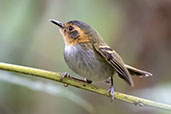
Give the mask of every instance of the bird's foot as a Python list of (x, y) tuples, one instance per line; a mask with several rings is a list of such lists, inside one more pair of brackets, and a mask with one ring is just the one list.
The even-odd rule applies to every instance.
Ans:
[(70, 74), (66, 72), (62, 73), (61, 72), (61, 77), (62, 75), (61, 79), (65, 79), (63, 78), (68, 77), (69, 79), (70, 75)]
[[(68, 78), (70, 78), (70, 74), (66, 72), (62, 73), (61, 72), (61, 77), (62, 75), (61, 80), (62, 82), (63, 80), (63, 79), (67, 77)], [(67, 85), (69, 84), (64, 84), (65, 87), (69, 86)]]
[(73, 79), (83, 82), (90, 84), (92, 83), (92, 81), (85, 78), (84, 79), (80, 79), (72, 77), (72, 79)]
[(109, 93), (111, 97), (111, 103), (113, 101), (114, 97), (114, 89), (113, 84), (107, 91), (106, 93)]
[(84, 80), (86, 83), (91, 84), (92, 82), (92, 81), (85, 78), (84, 79)]

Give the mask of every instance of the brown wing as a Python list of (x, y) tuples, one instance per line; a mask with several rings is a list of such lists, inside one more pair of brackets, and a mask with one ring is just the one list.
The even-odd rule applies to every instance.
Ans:
[(94, 46), (95, 50), (101, 54), (109, 64), (111, 64), (120, 77), (126, 81), (129, 85), (134, 86), (134, 84), (130, 75), (128, 71), (125, 67), (123, 61), (119, 55), (112, 49), (108, 46), (101, 46), (103, 45), (99, 46), (98, 44), (94, 44)]

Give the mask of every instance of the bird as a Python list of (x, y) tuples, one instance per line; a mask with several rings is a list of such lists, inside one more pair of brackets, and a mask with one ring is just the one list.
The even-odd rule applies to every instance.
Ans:
[(124, 63), (123, 59), (120, 56), (120, 55), (107, 44), (100, 35), (94, 28), (87, 24), (83, 22), (76, 20), (72, 20), (65, 23), (58, 21), (54, 19), (49, 19), (49, 21), (58, 26), (63, 37), (65, 45), (64, 52), (64, 58), (66, 63), (69, 67), (71, 69), (77, 74), (85, 78), (86, 78), (87, 82), (98, 81), (102, 81), (106, 80), (110, 78), (110, 80), (111, 86), (107, 89), (106, 93), (110, 95), (112, 100), (114, 99), (114, 90), (113, 77), (116, 72), (120, 78), (126, 81), (129, 85), (133, 87), (135, 85), (131, 76), (148, 77), (153, 75), (149, 72), (135, 68)]

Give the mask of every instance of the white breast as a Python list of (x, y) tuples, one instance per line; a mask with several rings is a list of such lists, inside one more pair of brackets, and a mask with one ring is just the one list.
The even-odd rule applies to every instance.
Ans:
[(75, 72), (81, 76), (82, 76), (88, 79), (93, 81), (96, 80), (104, 80), (106, 79), (114, 74), (114, 70), (111, 65), (107, 63), (103, 57), (96, 51), (93, 49), (88, 49), (83, 45), (77, 44), (79, 45), (70, 46), (66, 46), (65, 48), (64, 57), (66, 62), (71, 69)]

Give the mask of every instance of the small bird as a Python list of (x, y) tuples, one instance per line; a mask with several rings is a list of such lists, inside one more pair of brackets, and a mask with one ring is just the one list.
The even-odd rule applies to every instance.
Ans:
[(64, 54), (64, 58), (67, 64), (73, 71), (81, 76), (85, 77), (88, 81), (88, 82), (95, 81), (102, 81), (107, 80), (109, 77), (111, 81), (111, 85), (110, 87), (107, 91), (110, 95), (113, 101), (114, 97), (114, 96), (113, 76), (115, 72), (117, 73), (119, 77), (126, 81), (129, 85), (133, 87), (134, 85), (131, 75), (139, 76), (141, 77), (145, 77), (152, 76), (152, 74), (148, 72), (135, 68), (124, 63), (124, 62), (117, 52), (108, 46), (107, 44), (102, 38), (97, 31), (87, 24), (83, 22), (75, 20), (64, 23), (58, 21), (53, 19), (50, 19), (50, 21), (58, 26), (59, 26), (61, 34), (62, 34), (64, 39), (65, 45)]

